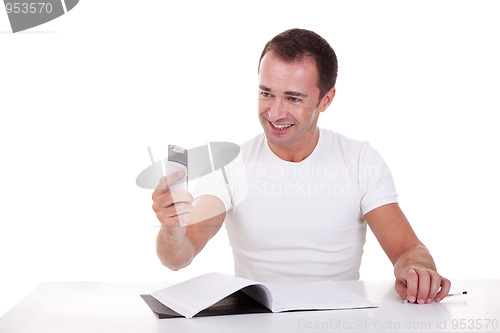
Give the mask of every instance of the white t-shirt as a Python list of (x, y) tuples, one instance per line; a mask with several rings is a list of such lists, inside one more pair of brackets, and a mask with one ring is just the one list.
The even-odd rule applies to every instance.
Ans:
[(225, 168), (228, 181), (227, 185), (220, 170), (199, 180), (194, 196), (213, 195), (221, 199), (228, 211), (225, 223), (233, 253), (236, 275), (264, 282), (287, 282), (313, 280), (357, 280), (365, 241), (366, 225), (363, 215), (380, 206), (397, 202), (397, 195), (391, 174), (382, 157), (366, 142), (359, 142), (325, 129), (320, 129), (319, 141), (313, 152), (303, 161), (295, 163), (282, 160), (270, 150), (264, 133), (243, 144), (239, 156)]

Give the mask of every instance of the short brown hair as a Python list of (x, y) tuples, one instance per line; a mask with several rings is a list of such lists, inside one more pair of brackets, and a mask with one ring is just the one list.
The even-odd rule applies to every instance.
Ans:
[(271, 52), (283, 60), (288, 62), (295, 61), (300, 61), (306, 56), (311, 56), (315, 61), (318, 72), (318, 87), (320, 90), (320, 99), (335, 85), (337, 76), (338, 66), (336, 55), (333, 49), (326, 40), (314, 32), (309, 30), (301, 29), (290, 29), (279, 34), (269, 41), (264, 48), (259, 61), (259, 72), (262, 59), (266, 53)]

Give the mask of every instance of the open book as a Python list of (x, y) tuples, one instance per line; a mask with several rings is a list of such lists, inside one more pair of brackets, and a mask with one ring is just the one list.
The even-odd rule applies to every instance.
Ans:
[(218, 273), (209, 273), (154, 292), (150, 295), (141, 295), (151, 308), (160, 318), (181, 317), (191, 318), (196, 315), (202, 316), (267, 312), (277, 312), (297, 310), (314, 310), (362, 308), (377, 307), (367, 299), (353, 293), (340, 287), (331, 281), (296, 283), (291, 284), (263, 283), (235, 276)]

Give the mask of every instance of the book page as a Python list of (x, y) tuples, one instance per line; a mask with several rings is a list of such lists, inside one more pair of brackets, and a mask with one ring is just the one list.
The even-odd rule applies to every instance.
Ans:
[(207, 308), (221, 300), (227, 296), (247, 286), (259, 284), (258, 282), (243, 278), (219, 273), (209, 273), (157, 291), (150, 295), (171, 309), (187, 318), (191, 318), (199, 312)]
[(340, 309), (361, 308), (378, 306), (367, 299), (342, 288), (331, 281), (321, 281), (319, 282), (314, 282), (287, 284), (266, 283), (266, 287), (271, 291), (272, 297), (272, 311), (277, 312), (295, 310), (309, 310)]

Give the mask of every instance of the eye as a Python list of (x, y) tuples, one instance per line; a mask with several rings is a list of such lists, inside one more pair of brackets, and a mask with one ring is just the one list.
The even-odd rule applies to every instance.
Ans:
[(301, 101), (299, 98), (294, 97), (290, 97), (289, 100), (290, 101), (293, 103), (297, 103)]
[(266, 97), (266, 98), (271, 97), (271, 94), (267, 92), (263, 91), (260, 92), (261, 96)]

